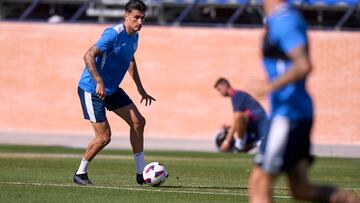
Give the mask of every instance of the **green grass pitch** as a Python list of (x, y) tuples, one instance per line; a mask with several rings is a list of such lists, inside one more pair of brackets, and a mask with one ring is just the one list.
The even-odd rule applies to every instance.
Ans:
[[(131, 151), (119, 150), (105, 150), (94, 160), (89, 169), (89, 176), (96, 185), (90, 187), (78, 186), (72, 183), (72, 177), (79, 163), (83, 149), (73, 149), (57, 147), (15, 146), (0, 145), (0, 202), (130, 202), (244, 202), (248, 201), (247, 181), (252, 165), (253, 156), (244, 154), (231, 154), (188, 152), (162, 151), (146, 151), (145, 156), (148, 162), (159, 161), (166, 166), (170, 176), (162, 187), (140, 186), (136, 184), (135, 179), (134, 163)], [(318, 158), (311, 172), (312, 180), (321, 183), (330, 183), (344, 188), (360, 195), (360, 159), (326, 158)], [(294, 202), (289, 195), (284, 179), (280, 178), (274, 187), (274, 202)]]

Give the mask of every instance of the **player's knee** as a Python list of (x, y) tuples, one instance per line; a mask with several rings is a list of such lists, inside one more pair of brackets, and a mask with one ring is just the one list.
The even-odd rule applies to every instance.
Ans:
[(106, 146), (109, 142), (110, 144), (111, 138), (111, 133), (110, 129), (106, 129), (102, 130), (102, 131), (98, 133), (98, 140), (99, 144), (103, 145), (101, 146)]
[(103, 146), (105, 146), (111, 142), (111, 138), (109, 137), (101, 137), (99, 140), (100, 144)]
[(269, 196), (270, 198), (271, 194), (271, 188), (273, 177), (270, 175), (264, 172), (261, 168), (257, 167), (255, 168), (254, 168), (251, 174), (249, 185), (250, 193), (254, 195), (267, 197)]
[(139, 116), (135, 122), (134, 121), (134, 126), (136, 129), (140, 128), (144, 128), (146, 123), (146, 121), (144, 117), (143, 116)]

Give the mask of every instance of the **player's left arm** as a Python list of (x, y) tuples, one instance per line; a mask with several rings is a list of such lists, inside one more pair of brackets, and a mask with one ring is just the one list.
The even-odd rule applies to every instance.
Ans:
[(147, 106), (148, 104), (151, 105), (152, 101), (156, 101), (155, 98), (154, 98), (148, 94), (147, 93), (144, 88), (140, 79), (140, 78), (137, 67), (135, 58), (134, 56), (130, 63), (128, 71), (131, 76), (133, 79), (137, 87), (137, 89), (139, 93), (142, 97), (141, 101), (139, 102), (142, 103), (145, 99), (145, 105)]

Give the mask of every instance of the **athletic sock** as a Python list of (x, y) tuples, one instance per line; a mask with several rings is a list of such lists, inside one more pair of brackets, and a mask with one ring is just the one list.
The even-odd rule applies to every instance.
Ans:
[(137, 174), (141, 174), (143, 173), (143, 169), (145, 168), (146, 163), (144, 159), (144, 152), (142, 152), (134, 154), (134, 156), (136, 167)]
[(76, 175), (83, 174), (87, 173), (88, 164), (91, 163), (83, 158), (82, 159), (80, 165), (76, 173)]
[(235, 144), (234, 145), (237, 150), (242, 150), (243, 149), (245, 144), (244, 140), (243, 140), (239, 138), (237, 139), (235, 139)]

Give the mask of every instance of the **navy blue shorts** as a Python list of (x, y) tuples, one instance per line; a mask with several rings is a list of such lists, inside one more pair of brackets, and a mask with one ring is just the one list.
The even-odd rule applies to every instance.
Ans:
[(106, 118), (106, 113), (105, 108), (110, 111), (116, 110), (116, 109), (124, 107), (133, 103), (129, 96), (125, 93), (123, 89), (119, 88), (118, 88), (116, 92), (111, 95), (107, 96), (106, 96), (105, 100), (101, 100), (97, 95), (96, 93), (90, 93), (85, 91), (79, 87), (78, 88), (78, 93), (83, 111), (84, 119), (90, 120), (92, 122), (102, 122), (107, 119)]
[(248, 144), (252, 144), (256, 142), (265, 138), (268, 133), (269, 127), (269, 121), (267, 117), (265, 117), (258, 119), (254, 120), (250, 120), (250, 121), (247, 126), (246, 131), (245, 139), (246, 145)]
[[(269, 127), (269, 122), (268, 118), (265, 116), (262, 118), (254, 120), (250, 120), (250, 121), (247, 126), (246, 129), (245, 135), (243, 139), (245, 143), (245, 147), (242, 151), (241, 149), (240, 152), (246, 152), (252, 149), (256, 146), (258, 141), (260, 141), (266, 137)], [(216, 136), (215, 141), (217, 147), (220, 148), (221, 145), (225, 139), (227, 134), (230, 127), (231, 126), (227, 126), (222, 129)], [(240, 151), (234, 147), (235, 142), (233, 139), (230, 143), (231, 149), (230, 147), (229, 151), (235, 151), (239, 152)]]
[(310, 149), (311, 145), (310, 140), (310, 136), (312, 125), (312, 119), (295, 121), (290, 121), (287, 117), (277, 116), (272, 119), (270, 124), (270, 128), (268, 133), (265, 137), (261, 144), (260, 149), (258, 153), (255, 158), (255, 162), (265, 171), (271, 174), (276, 174), (282, 172), (288, 172), (292, 170), (300, 160), (307, 159), (310, 163), (313, 161), (313, 157), (310, 154)]

